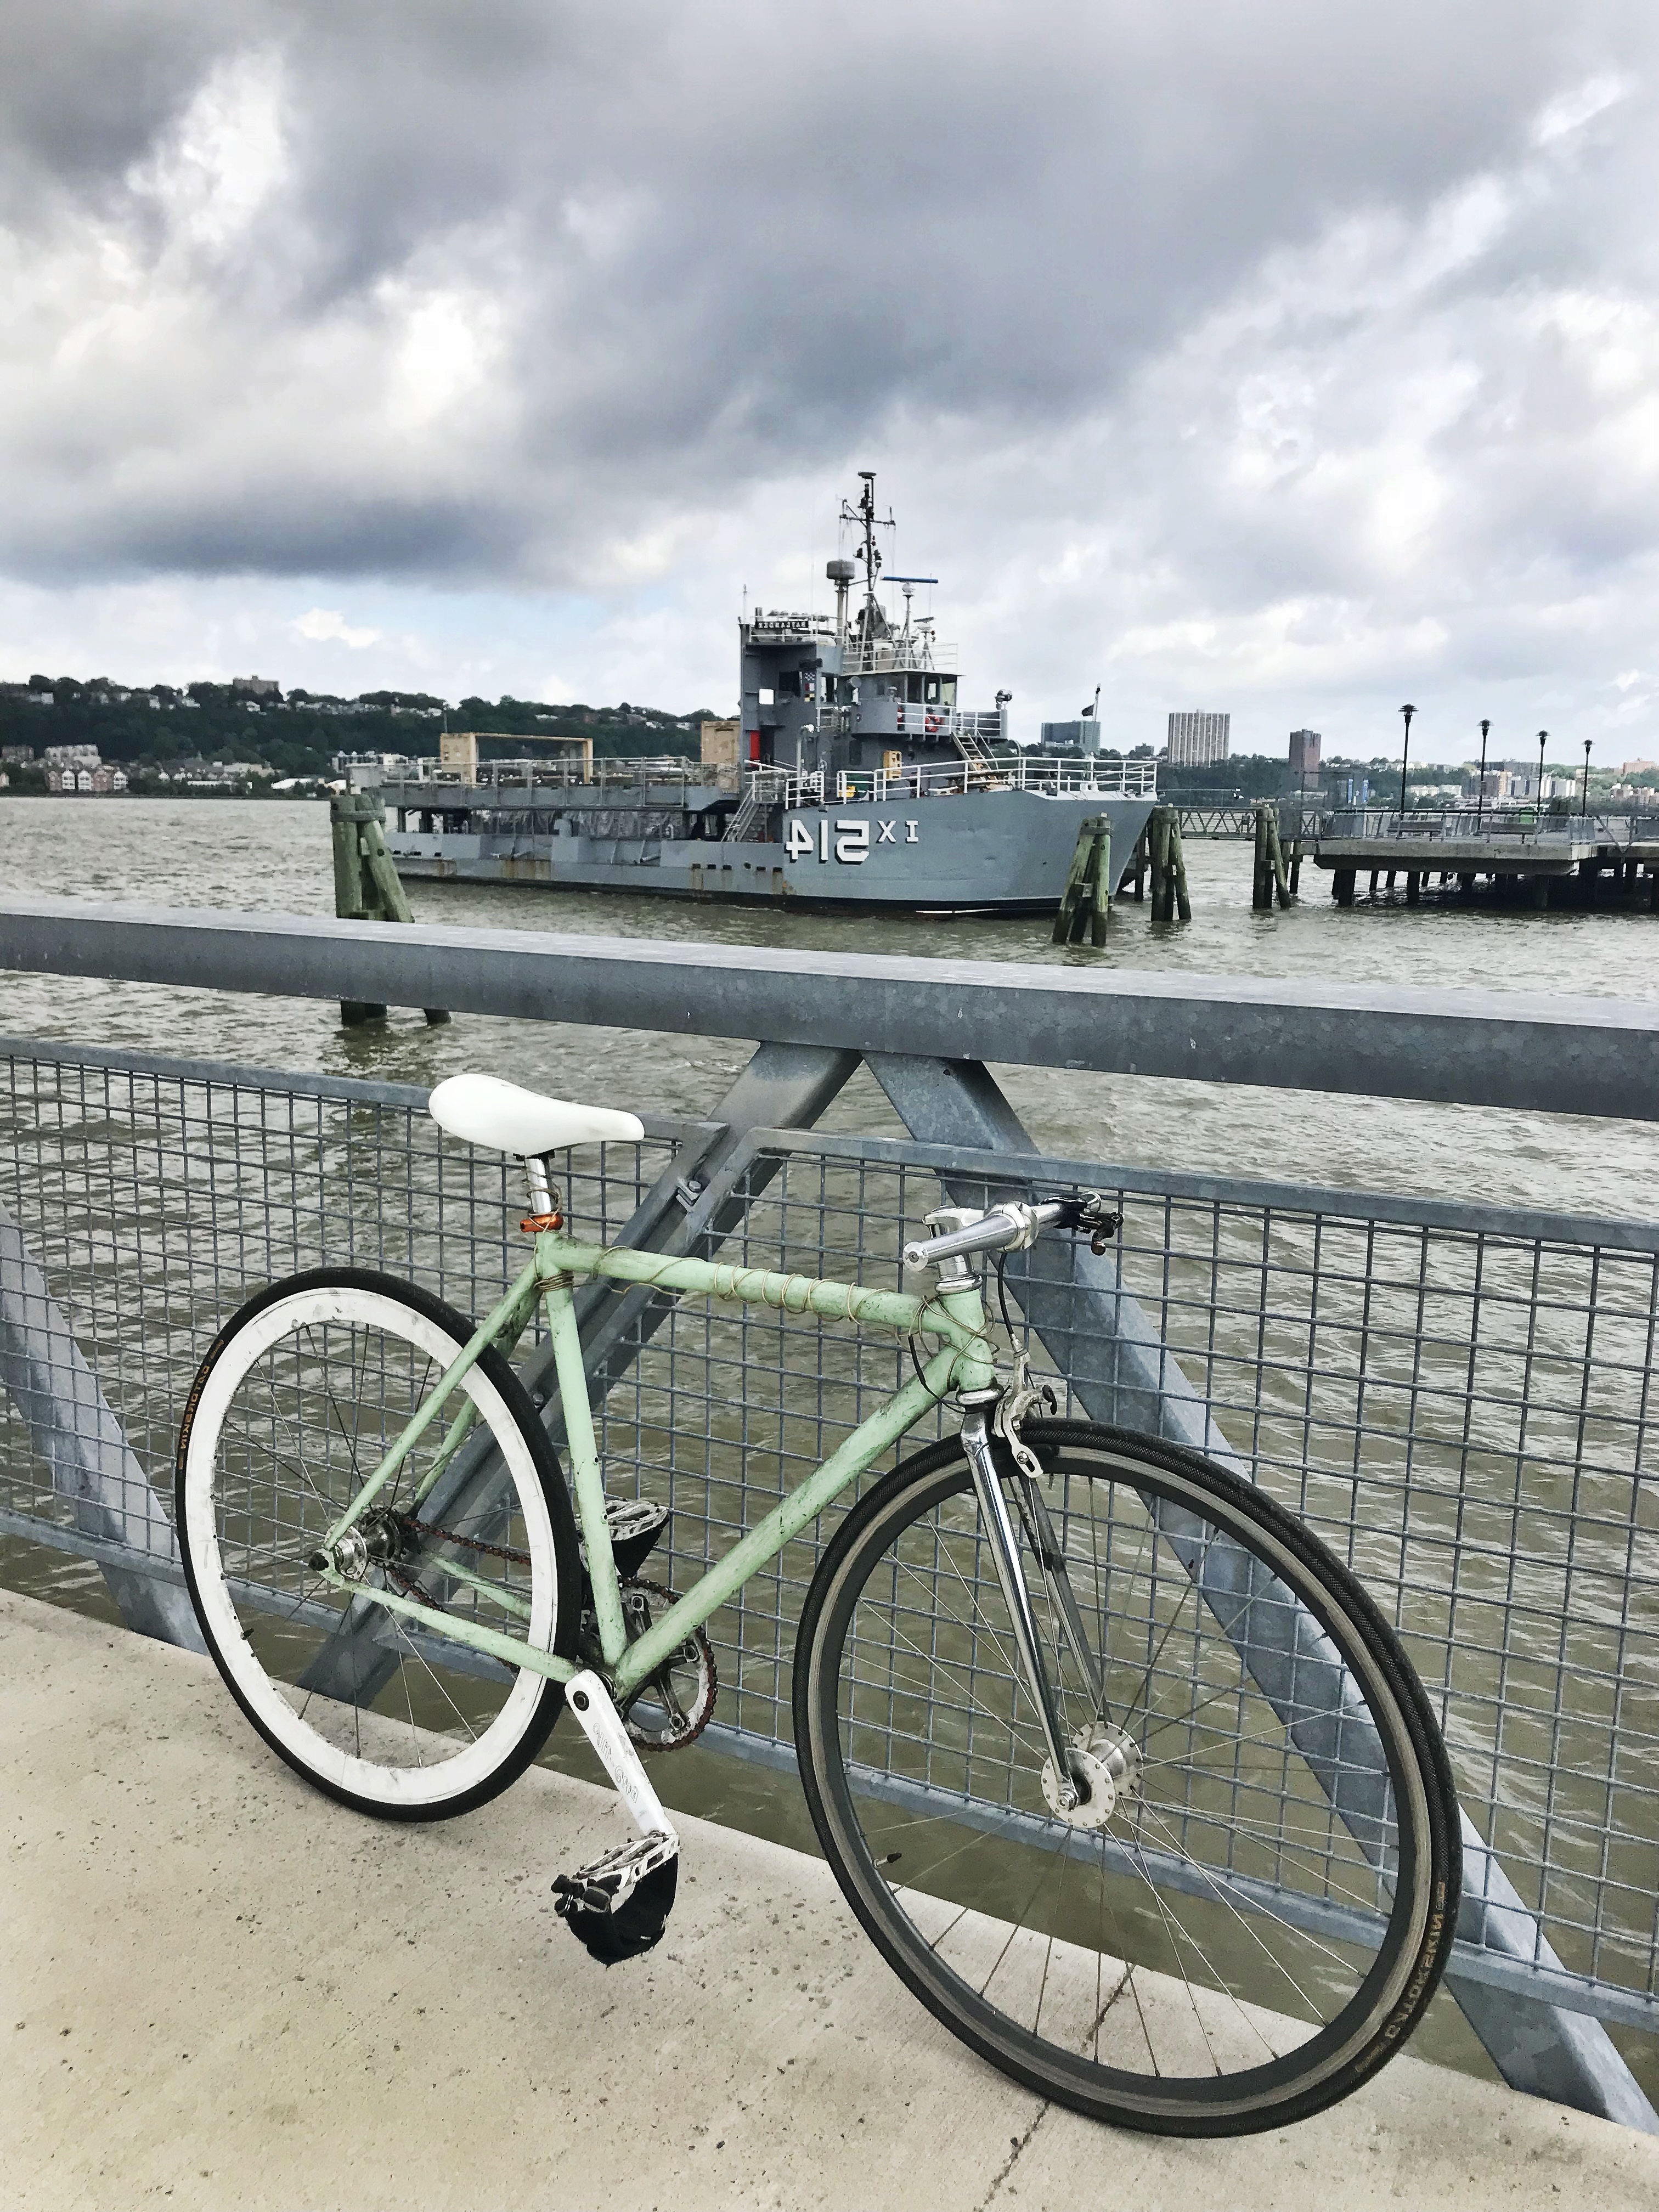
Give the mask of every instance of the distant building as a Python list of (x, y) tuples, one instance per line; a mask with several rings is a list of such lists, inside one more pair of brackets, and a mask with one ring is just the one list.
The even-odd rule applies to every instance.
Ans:
[(10, 764), (25, 765), (31, 764), (34, 758), (33, 747), (27, 745), (13, 744), (0, 747), (0, 761)]
[(1231, 721), (1230, 713), (1173, 712), (1169, 714), (1167, 758), (1170, 765), (1205, 765), (1225, 760), (1229, 756)]
[(48, 769), (56, 769), (65, 770), (94, 769), (101, 763), (98, 746), (86, 744), (51, 746), (45, 749), (44, 762)]
[(1075, 750), (1094, 754), (1100, 750), (1101, 725), (1097, 718), (1091, 714), (1062, 721), (1045, 721), (1041, 724), (1041, 745), (1044, 750)]
[(1288, 758), (1291, 774), (1303, 777), (1316, 776), (1320, 769), (1322, 739), (1322, 733), (1304, 728), (1290, 732)]
[[(1540, 796), (1540, 775), (1537, 763), (1500, 762), (1488, 763), (1483, 779), (1478, 769), (1466, 769), (1462, 788), (1464, 799), (1480, 799), (1488, 802), (1531, 805), (1537, 803)], [(1550, 784), (1556, 780), (1545, 776), (1544, 798), (1551, 796)]]
[(733, 766), (737, 764), (740, 722), (736, 719), (709, 719), (700, 723), (700, 760), (704, 764)]
[(235, 692), (252, 694), (256, 698), (276, 698), (280, 696), (280, 684), (274, 679), (268, 679), (252, 675), (232, 679), (230, 689)]

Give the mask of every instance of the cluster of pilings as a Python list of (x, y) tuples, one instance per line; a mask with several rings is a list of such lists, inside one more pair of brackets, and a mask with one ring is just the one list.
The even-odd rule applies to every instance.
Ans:
[(1288, 866), (1280, 836), (1277, 810), (1269, 801), (1256, 802), (1254, 824), (1255, 845), (1252, 904), (1253, 911), (1271, 912), (1276, 904), (1285, 909), (1295, 902), (1298, 892), (1301, 855), (1299, 837), (1296, 842)]
[(1103, 814), (1083, 821), (1050, 939), (1054, 945), (1078, 945), (1086, 939), (1096, 949), (1105, 945), (1114, 880), (1137, 902), (1145, 903), (1150, 881), (1152, 921), (1191, 921), (1192, 914), (1177, 810), (1172, 805), (1154, 805), (1121, 877), (1115, 878), (1111, 859), (1109, 818)]
[(1153, 806), (1134, 850), (1126, 879), (1131, 883), (1131, 896), (1139, 902), (1145, 899), (1149, 884), (1152, 922), (1190, 921), (1192, 915), (1178, 811), (1171, 804)]
[[(396, 867), (384, 843), (384, 805), (374, 792), (349, 791), (334, 795), (331, 805), (337, 917), (405, 925), (412, 921), (412, 912)], [(384, 1004), (342, 1000), (341, 1023), (350, 1027), (386, 1018), (387, 1008)], [(451, 1018), (445, 1009), (423, 1009), (428, 1024), (447, 1024)]]

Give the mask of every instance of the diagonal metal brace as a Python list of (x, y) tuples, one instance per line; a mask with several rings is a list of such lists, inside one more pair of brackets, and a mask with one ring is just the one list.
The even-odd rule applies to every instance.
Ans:
[[(50, 1469), (54, 1493), (74, 1503), (78, 1531), (141, 1558), (147, 1555), (176, 1575), (178, 1558), (173, 1529), (87, 1361), (10, 1212), (0, 1205), (0, 1379), (27, 1428), (36, 1455)], [(206, 1650), (187, 1594), (178, 1581), (103, 1559), (100, 1571), (129, 1627), (199, 1653)]]

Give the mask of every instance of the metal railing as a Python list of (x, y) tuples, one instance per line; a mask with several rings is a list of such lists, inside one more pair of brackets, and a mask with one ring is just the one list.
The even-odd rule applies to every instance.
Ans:
[[(1659, 1410), (1652, 1388), (1659, 1306), (1659, 1226), (1039, 1158), (973, 1053), (994, 1035), (1003, 1059), (1065, 1054), (1009, 971), (951, 964), (954, 1060), (925, 1059), (932, 1009), (913, 963), (843, 962), (867, 1016), (866, 1056), (902, 1123), (895, 1133), (829, 1134), (812, 1126), (859, 1064), (838, 1037), (837, 979), (827, 970), (811, 994), (812, 1042), (764, 1044), (708, 1121), (646, 1118), (646, 1141), (578, 1157), (565, 1198), (583, 1234), (894, 1285), (901, 1243), (931, 1209), (1025, 1186), (1114, 1190), (1125, 1212), (1121, 1249), (1102, 1259), (1065, 1242), (1010, 1258), (1012, 1309), (1070, 1407), (1209, 1449), (1297, 1510), (1353, 1567), (1402, 1634), (1442, 1717), (1464, 1807), (1467, 1897), (1450, 1986), (1509, 2080), (1644, 2125), (1653, 2118), (1607, 2032), (1659, 2037)], [(0, 1043), (0, 1528), (97, 1561), (141, 1626), (188, 1633), (165, 1501), (182, 1395), (217, 1326), (254, 1287), (324, 1256), (415, 1277), (471, 1314), (487, 1310), (520, 1261), (519, 1199), (504, 1164), (441, 1138), (418, 1091), (16, 1040)], [(629, 1296), (592, 1300), (583, 1326), (611, 1489), (659, 1497), (673, 1510), (667, 1579), (688, 1579), (763, 1514), (908, 1371), (903, 1346), (752, 1310)], [(1352, 1061), (1361, 1025), (1380, 1030), (1371, 1066), (1407, 1066), (1413, 1096), (1444, 1096), (1444, 1022), (1464, 1022), (1468, 1063), (1511, 1054), (1546, 1085), (1553, 1050), (1590, 1079), (1589, 1100), (1643, 1095), (1659, 1118), (1647, 1032), (1613, 1001), (1569, 1009), (1553, 1031), (1536, 1002), (1485, 996), (1412, 994), (1415, 1033), (1392, 1027), (1376, 992), (1310, 1046)], [(787, 1765), (793, 1626), (833, 1512), (715, 1620), (726, 1749)], [(169, 934), (37, 906), (0, 910), (0, 962), (90, 968), (198, 980), (187, 921), (226, 988), (260, 988), (251, 917), (184, 918)], [(561, 969), (558, 1018), (704, 1027), (699, 947), (656, 951), (674, 972), (672, 1022), (653, 1013), (649, 949), (632, 943), (602, 993), (585, 985), (569, 939), (544, 948)], [(280, 919), (293, 988), (389, 998), (369, 927)], [(1186, 1015), (1170, 1071), (1249, 1080), (1248, 1017), (1280, 1011), (1256, 986), (1231, 1009), (1243, 1026), (1195, 1049)], [(756, 970), (801, 997), (801, 960), (709, 947), (708, 992), (754, 1021)], [(434, 988), (433, 943), (465, 933), (386, 931)], [(881, 1041), (875, 979), (907, 1035), (897, 1051)], [(1502, 1098), (1502, 1069), (1466, 1087)], [(324, 972), (301, 976), (302, 944)]]
[(1319, 835), (1330, 839), (1395, 838), (1453, 842), (1473, 839), (1511, 841), (1523, 843), (1603, 846), (1632, 845), (1659, 840), (1659, 813), (1592, 808), (1586, 811), (1489, 801), (1481, 806), (1468, 804), (1447, 807), (1374, 807), (1328, 809), (1318, 817)]
[(800, 772), (773, 770), (751, 771), (751, 784), (767, 778), (763, 789), (769, 803), (794, 809), (841, 803), (889, 804), (908, 799), (958, 796), (968, 791), (1018, 791), (1054, 796), (1109, 799), (1157, 798), (1157, 765), (1154, 762), (1113, 760), (1088, 756), (1073, 757), (1004, 754), (984, 764), (957, 760), (936, 765), (918, 763), (898, 769)]
[(523, 804), (532, 795), (577, 792), (587, 794), (635, 794), (663, 787), (736, 790), (738, 778), (736, 765), (706, 763), (681, 754), (596, 757), (588, 769), (580, 758), (541, 757), (483, 762), (473, 776), (427, 762), (408, 762), (402, 771), (384, 771), (377, 786), (388, 805), (424, 810), (496, 802)]

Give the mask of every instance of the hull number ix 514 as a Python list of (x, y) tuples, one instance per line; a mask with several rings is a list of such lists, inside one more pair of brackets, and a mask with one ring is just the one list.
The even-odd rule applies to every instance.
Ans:
[[(786, 848), (792, 861), (814, 856), (820, 863), (860, 864), (869, 857), (873, 845), (919, 843), (918, 821), (911, 820), (821, 817), (815, 829), (799, 817), (788, 817), (786, 827)], [(902, 826), (904, 834), (901, 841), (898, 832)]]

